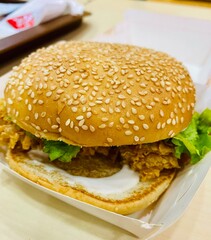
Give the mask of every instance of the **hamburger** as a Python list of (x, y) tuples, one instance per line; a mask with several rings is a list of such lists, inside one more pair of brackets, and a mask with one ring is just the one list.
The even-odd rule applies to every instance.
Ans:
[(210, 132), (210, 124), (211, 114), (209, 109), (205, 110), (202, 114), (194, 113), (195, 99), (195, 88), (188, 72), (181, 63), (167, 54), (150, 49), (127, 45), (91, 42), (70, 41), (57, 43), (46, 48), (39, 49), (24, 59), (19, 66), (15, 67), (5, 88), (4, 95), (0, 105), (0, 142), (7, 145), (6, 160), (11, 168), (25, 177), (45, 187), (79, 200), (107, 210), (122, 214), (129, 214), (144, 208), (156, 201), (169, 186), (178, 171), (188, 163), (196, 163), (206, 154), (211, 147)]

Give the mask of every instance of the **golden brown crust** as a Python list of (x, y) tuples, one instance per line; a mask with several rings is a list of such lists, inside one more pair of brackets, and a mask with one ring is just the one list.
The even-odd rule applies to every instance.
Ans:
[(171, 137), (186, 128), (191, 119), (195, 101), (195, 89), (188, 73), (181, 63), (164, 53), (154, 51), (149, 49), (126, 45), (104, 43), (82, 42), (61, 42), (46, 48), (40, 49), (22, 61), (21, 65), (15, 68), (5, 91), (5, 97), (7, 104), (8, 115), (22, 128), (39, 137), (55, 140), (59, 139), (73, 145), (90, 146), (101, 146), (139, 144), (153, 142)]
[(58, 171), (59, 172), (54, 171), (50, 172), (46, 164), (39, 162), (34, 163), (30, 160), (28, 155), (20, 152), (16, 153), (9, 151), (8, 150), (6, 158), (11, 168), (23, 176), (29, 179), (34, 182), (52, 190), (63, 194), (73, 198), (107, 210), (121, 214), (129, 214), (145, 208), (157, 200), (162, 193), (167, 189), (173, 178), (175, 173), (173, 172), (166, 175), (161, 176), (155, 180), (149, 182), (139, 183), (133, 191), (129, 191), (126, 193), (124, 193), (124, 197), (120, 199), (115, 199), (103, 197), (89, 192), (81, 186), (71, 186), (66, 180), (67, 176)]

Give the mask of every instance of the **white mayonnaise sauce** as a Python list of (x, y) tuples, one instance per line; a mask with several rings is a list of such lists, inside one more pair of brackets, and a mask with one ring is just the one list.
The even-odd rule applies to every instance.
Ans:
[[(124, 165), (122, 169), (118, 172), (113, 175), (108, 177), (98, 178), (91, 178), (78, 176), (74, 176), (61, 169), (60, 169), (55, 166), (48, 164), (43, 164), (40, 160), (33, 158), (35, 157), (30, 156), (31, 160), (30, 163), (34, 165), (42, 165), (47, 172), (51, 173), (56, 172), (63, 177), (61, 178), (71, 186), (79, 185), (86, 189), (86, 191), (87, 191), (94, 194), (107, 195), (113, 194), (115, 195), (119, 193), (122, 193), (131, 189), (135, 188), (135, 187), (139, 182), (139, 175), (128, 167), (127, 165)], [(49, 180), (53, 180), (54, 176), (54, 174), (49, 174)], [(38, 171), (35, 173), (39, 175)]]

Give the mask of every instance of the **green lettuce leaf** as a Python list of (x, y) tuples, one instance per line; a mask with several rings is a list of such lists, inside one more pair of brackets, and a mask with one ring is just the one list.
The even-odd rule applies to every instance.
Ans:
[(70, 162), (72, 158), (76, 157), (77, 153), (80, 151), (80, 147), (71, 145), (69, 145), (61, 141), (44, 140), (44, 144), (43, 151), (46, 153), (48, 153), (50, 160), (53, 161), (57, 159), (63, 162)]
[(201, 114), (197, 113), (194, 114), (190, 124), (189, 125), (185, 130), (173, 137), (171, 141), (175, 144), (175, 157), (180, 158), (182, 153), (186, 153), (190, 156), (191, 160), (191, 163), (194, 164), (201, 160), (210, 150), (211, 152), (211, 109), (205, 109)]

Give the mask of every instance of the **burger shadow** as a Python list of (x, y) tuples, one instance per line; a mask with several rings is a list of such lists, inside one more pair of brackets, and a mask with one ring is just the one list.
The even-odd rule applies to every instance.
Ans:
[[(41, 191), (13, 176), (9, 173), (3, 172), (8, 175), (8, 180), (4, 182), (4, 185), (11, 184), (11, 177), (12, 179), (12, 183), (14, 188), (18, 189), (18, 191), (25, 202), (32, 204), (32, 206), (39, 206), (36, 209), (36, 215), (38, 214), (40, 220), (41, 218), (40, 224), (44, 223), (45, 216), (49, 214), (55, 218), (55, 225), (58, 220), (60, 225), (62, 221), (67, 225), (71, 225), (71, 229), (66, 231), (72, 234), (71, 230), (76, 228), (76, 233), (79, 234), (76, 239), (85, 239), (92, 236), (99, 237), (99, 239), (112, 240), (119, 240), (117, 239), (126, 240), (133, 240), (137, 239), (134, 235), (114, 225), (100, 219), (92, 215), (82, 211), (56, 198), (51, 196), (46, 193)], [(39, 224), (33, 227), (33, 232), (35, 231), (34, 227), (38, 227), (37, 231), (41, 231), (40, 230)], [(64, 235), (61, 231), (61, 237)], [(27, 230), (30, 232), (30, 229)]]

